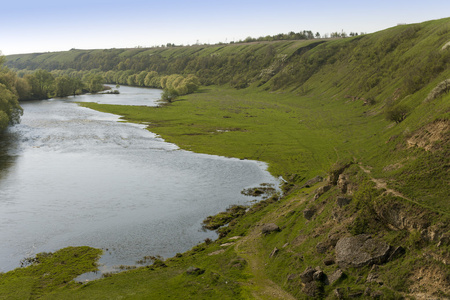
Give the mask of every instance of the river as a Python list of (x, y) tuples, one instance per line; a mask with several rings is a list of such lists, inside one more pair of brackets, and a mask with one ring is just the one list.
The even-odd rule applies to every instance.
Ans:
[(54, 251), (64, 247), (85, 245), (103, 249), (105, 253), (100, 260), (102, 272), (110, 271), (116, 265), (134, 265), (137, 260), (149, 255), (160, 255), (166, 258), (187, 250), (207, 238), (216, 238), (216, 233), (202, 230), (201, 223), (204, 218), (223, 210), (233, 204), (248, 204), (253, 199), (240, 194), (241, 189), (257, 186), (262, 183), (278, 183), (267, 171), (264, 163), (207, 155), (181, 150), (175, 145), (166, 142), (140, 125), (120, 122), (118, 116), (99, 112), (78, 106), (75, 102), (80, 101), (117, 104), (154, 106), (161, 93), (159, 90), (121, 86), (119, 95), (90, 95), (21, 103), (24, 113), (20, 124), (12, 127), (2, 134), (0, 143), (0, 273), (19, 267), (21, 259), (43, 252)]

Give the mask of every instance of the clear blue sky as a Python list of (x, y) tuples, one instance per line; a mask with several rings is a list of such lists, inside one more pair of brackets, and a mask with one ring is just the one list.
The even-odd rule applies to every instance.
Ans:
[(187, 45), (197, 43), (211, 43), (236, 41), (250, 36), (255, 37), (307, 30), (323, 34), (337, 31), (370, 33), (395, 26), (399, 23), (416, 23), (428, 20), (450, 17), (450, 0), (381, 0), (377, 1), (351, 0), (336, 1), (332, 0), (238, 0), (224, 0), (219, 2), (212, 0), (131, 0), (125, 1), (109, 0), (12, 0), (0, 4), (0, 49), (5, 55), (23, 53), (69, 50), (73, 48), (82, 49), (144, 47), (171, 43)]

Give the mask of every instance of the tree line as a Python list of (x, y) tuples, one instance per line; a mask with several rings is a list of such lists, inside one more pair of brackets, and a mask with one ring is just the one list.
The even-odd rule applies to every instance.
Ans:
[(23, 111), (18, 102), (19, 98), (19, 94), (18, 90), (21, 90), (21, 86), (25, 85), (25, 81), (21, 79), (16, 76), (11, 76), (8, 69), (3, 66), (4, 61), (4, 57), (0, 56), (0, 131), (4, 130), (7, 126), (19, 123)]

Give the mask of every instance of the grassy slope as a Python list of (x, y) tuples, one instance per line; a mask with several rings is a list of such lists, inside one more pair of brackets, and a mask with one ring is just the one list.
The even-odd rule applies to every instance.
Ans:
[[(166, 261), (167, 267), (143, 268), (82, 285), (70, 285), (45, 296), (49, 298), (196, 298), (258, 298), (262, 299), (285, 298), (281, 287), (297, 298), (306, 298), (298, 275), (308, 266), (320, 266), (328, 275), (336, 269), (337, 265), (323, 266), (323, 259), (334, 256), (333, 246), (324, 253), (316, 252), (316, 244), (326, 242), (331, 236), (365, 232), (384, 239), (394, 246), (402, 246), (407, 249), (407, 255), (381, 266), (379, 273), (384, 285), (365, 283), (369, 268), (345, 270), (347, 277), (332, 286), (325, 286), (321, 295), (332, 298), (334, 289), (339, 287), (356, 291), (364, 290), (368, 286), (375, 290), (381, 290), (388, 299), (421, 292), (426, 296), (447, 297), (449, 291), (442, 288), (448, 283), (450, 272), (441, 259), (449, 256), (449, 246), (421, 240), (419, 232), (400, 228), (393, 230), (373, 211), (396, 205), (403, 205), (410, 214), (432, 224), (447, 224), (450, 211), (448, 176), (449, 157), (448, 142), (435, 151), (406, 147), (406, 140), (435, 120), (448, 121), (450, 95), (446, 94), (428, 103), (423, 100), (437, 84), (450, 76), (448, 67), (432, 75), (427, 74), (427, 66), (435, 68), (449, 55), (439, 50), (447, 41), (450, 30), (450, 19), (445, 19), (412, 26), (400, 26), (367, 36), (326, 42), (301, 57), (293, 56), (284, 69), (264, 85), (239, 91), (223, 87), (209, 87), (198, 93), (178, 100), (171, 105), (158, 108), (82, 104), (92, 108), (118, 114), (133, 122), (152, 122), (149, 129), (183, 148), (200, 152), (268, 161), (271, 173), (293, 179), (297, 185), (318, 174), (325, 175), (335, 161), (354, 160), (371, 169), (369, 174), (354, 164), (346, 172), (356, 186), (351, 204), (343, 209), (336, 208), (335, 198), (340, 194), (336, 186), (317, 200), (312, 199), (316, 187), (303, 189), (294, 188), (284, 199), (274, 203), (261, 203), (229, 227), (231, 231), (228, 236), (209, 245), (203, 244), (177, 258)], [(397, 125), (384, 119), (384, 111), (390, 102), (408, 105), (411, 111), (405, 121)], [(371, 176), (384, 181), (411, 201), (385, 194), (371, 180)], [(264, 237), (259, 233), (261, 224), (273, 222), (282, 228), (282, 232)], [(269, 93), (278, 78), (292, 81), (288, 88)], [(312, 221), (305, 220), (302, 211), (313, 207), (317, 212)], [(206, 270), (202, 275), (189, 275), (185, 272), (192, 265)], [(376, 105), (363, 107), (363, 101), (350, 99), (374, 97)], [(220, 247), (233, 236), (244, 236), (228, 247)], [(269, 260), (269, 254), (276, 247), (281, 250), (275, 258)], [(309, 72), (307, 77), (291, 77), (294, 72)], [(318, 66), (314, 63), (325, 58), (326, 63)], [(222, 254), (206, 255), (225, 248)], [(428, 272), (434, 282), (426, 281)], [(416, 280), (417, 274), (422, 274), (422, 279)]]

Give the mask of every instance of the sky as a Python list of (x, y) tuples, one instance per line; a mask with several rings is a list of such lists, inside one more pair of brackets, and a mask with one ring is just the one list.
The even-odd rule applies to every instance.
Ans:
[(96, 49), (150, 47), (170, 43), (182, 45), (238, 41), (250, 36), (255, 37), (308, 30), (325, 34), (338, 31), (371, 33), (401, 24), (418, 23), (424, 21), (450, 17), (450, 0), (380, 0), (376, 1), (336, 0), (225, 0), (221, 1), (209, 0), (129, 0), (125, 1), (109, 0), (10, 0), (0, 3), (0, 50), (4, 55), (41, 52), (63, 51), (73, 49)]

